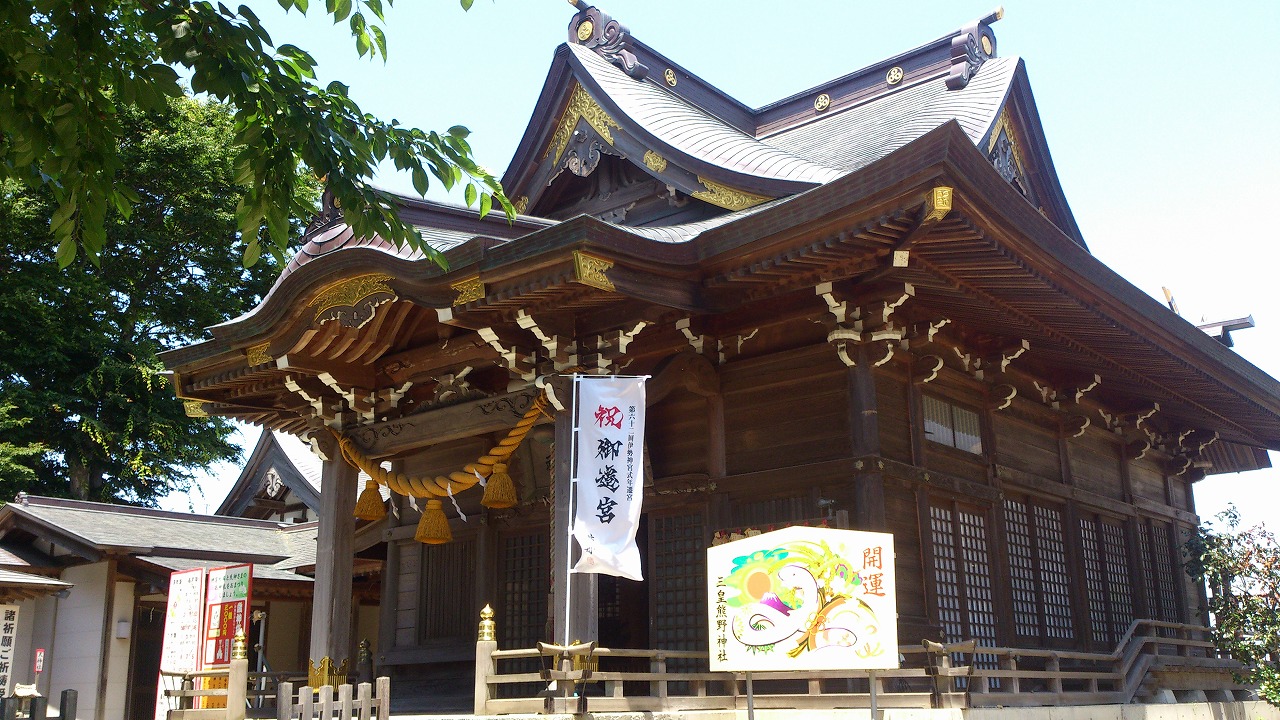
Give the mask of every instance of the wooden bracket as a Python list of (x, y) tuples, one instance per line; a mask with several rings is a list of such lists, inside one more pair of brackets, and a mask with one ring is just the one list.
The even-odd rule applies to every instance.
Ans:
[(702, 354), (709, 337), (704, 334), (695, 334), (692, 330), (692, 318), (683, 318), (675, 322), (675, 327), (685, 336), (693, 350), (697, 353)]
[(908, 350), (931, 344), (941, 328), (950, 323), (951, 319), (943, 318), (942, 319), (914, 324), (907, 328), (901, 343), (901, 349)]
[(721, 364), (735, 357), (741, 353), (743, 344), (747, 341), (755, 337), (759, 332), (759, 328), (755, 328), (745, 335), (734, 335), (724, 339), (717, 339), (718, 359)]
[(930, 382), (936, 378), (944, 363), (943, 358), (937, 355), (925, 355), (915, 359), (912, 366), (912, 382), (918, 384), (924, 384)]
[(1042, 386), (1038, 381), (1032, 381), (1040, 395), (1042, 403), (1056, 410), (1060, 410), (1063, 403), (1073, 403), (1078, 404), (1085, 394), (1097, 388), (1101, 382), (1101, 375), (1094, 374), (1089, 382), (1077, 384), (1076, 386), (1059, 389), (1054, 388), (1047, 383)]
[(487, 343), (496, 350), (510, 372), (526, 381), (533, 381), (536, 376), (535, 366), (536, 358), (536, 352), (527, 348), (521, 348), (514, 345), (507, 346), (492, 328), (487, 327), (477, 330), (478, 335)]
[(1004, 373), (1011, 362), (1024, 354), (1029, 348), (1029, 340), (1017, 340), (1000, 348), (993, 353), (985, 356), (963, 351), (958, 347), (952, 347), (953, 351), (966, 372), (976, 379), (986, 381), (988, 372)]
[(1077, 438), (1083, 435), (1092, 422), (1088, 417), (1081, 415), (1069, 415), (1063, 422), (1063, 432), (1073, 438)]
[(814, 286), (815, 294), (823, 298), (834, 321), (833, 328), (828, 334), (827, 340), (836, 347), (839, 359), (848, 367), (855, 367), (857, 353), (852, 351), (854, 346), (866, 345), (872, 367), (882, 365), (890, 360), (905, 336), (905, 328), (898, 326), (893, 315), (894, 311), (915, 294), (911, 284), (901, 283), (882, 288), (878, 294), (869, 296), (860, 304), (856, 305), (836, 297), (832, 283), (828, 282)]
[(991, 405), (991, 409), (996, 411), (1006, 409), (1010, 405), (1017, 394), (1017, 388), (1010, 384), (999, 384), (992, 387), (990, 397)]

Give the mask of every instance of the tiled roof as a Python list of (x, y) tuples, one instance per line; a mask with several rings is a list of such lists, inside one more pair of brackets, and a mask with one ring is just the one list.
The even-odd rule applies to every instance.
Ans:
[(983, 64), (978, 74), (962, 89), (948, 90), (943, 75), (832, 114), (815, 121), (763, 139), (765, 143), (803, 157), (820, 158), (847, 171), (855, 170), (884, 157), (950, 120), (956, 120), (975, 144), (984, 137), (997, 118), (1020, 61), (1016, 57), (992, 59)]
[(833, 180), (840, 172), (819, 162), (761, 142), (651, 83), (637, 82), (591, 50), (572, 44), (568, 47), (583, 69), (617, 107), (635, 123), (663, 143), (689, 156), (736, 173), (777, 180), (817, 184)]
[[(314, 564), (314, 548), (309, 563), (291, 564), (292, 558), (273, 565), (269, 565), (258, 563), (253, 564), (253, 577), (257, 579), (314, 582), (311, 577), (298, 574), (282, 568), (282, 564), (286, 567), (294, 567), (305, 564)], [(149, 563), (174, 571), (187, 570), (197, 568), (213, 568), (227, 565), (229, 561), (214, 561), (156, 556), (148, 556), (142, 559)], [(311, 536), (313, 549), (315, 536), (313, 529)]]
[(281, 524), (271, 522), (214, 516), (205, 516), (107, 504), (30, 496), (23, 502), (9, 503), (3, 509), (29, 518), (99, 549), (123, 549), (143, 555), (163, 555), (167, 552), (237, 554), (287, 558), (293, 549), (284, 539)]

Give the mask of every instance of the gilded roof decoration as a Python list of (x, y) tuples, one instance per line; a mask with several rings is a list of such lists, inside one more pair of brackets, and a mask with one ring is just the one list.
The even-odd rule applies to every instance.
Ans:
[(647, 150), (643, 157), (644, 164), (650, 169), (657, 173), (665, 172), (668, 165), (668, 161), (660, 155), (651, 150)]
[(522, 195), (513, 200), (513, 206), (517, 213), (522, 215), (527, 213), (530, 202), (529, 196)]
[(611, 146), (615, 143), (609, 128), (620, 128), (619, 124), (603, 110), (581, 86), (576, 84), (565, 111), (560, 120), (544, 155), (544, 159), (553, 158), (558, 163), (572, 136), (573, 130), (579, 119), (585, 119), (592, 128)]
[(330, 320), (336, 319), (345, 327), (361, 327), (373, 318), (374, 311), (379, 305), (399, 298), (387, 283), (393, 277), (382, 273), (371, 273), (350, 278), (338, 282), (325, 288), (308, 306), (318, 308), (312, 322), (318, 325)]
[(988, 140), (987, 155), (991, 156), (1002, 133), (1007, 137), (1012, 148), (1012, 155), (1019, 174), (1024, 174), (1024, 167), (1020, 147), (1020, 142), (1012, 120), (1008, 106), (1006, 106), (1001, 112), (992, 129)]
[(698, 175), (698, 180), (707, 190), (692, 193), (693, 197), (700, 199), (717, 206), (731, 210), (743, 210), (771, 200), (771, 198), (728, 187)]
[(472, 277), (453, 283), (449, 286), (458, 294), (453, 302), (454, 306), (462, 305), (485, 298), (485, 287), (478, 274)]
[(184, 410), (186, 417), (193, 418), (200, 418), (209, 417), (208, 413), (204, 409), (204, 402), (199, 400), (184, 400)]
[(926, 210), (924, 222), (943, 220), (953, 207), (953, 188), (946, 186), (939, 186), (932, 189), (926, 199)]
[(247, 364), (251, 367), (255, 367), (273, 363), (274, 359), (270, 353), (270, 341), (248, 347), (245, 351)]
[(575, 279), (579, 282), (586, 285), (611, 292), (615, 291), (615, 287), (610, 279), (606, 276), (606, 271), (613, 268), (614, 262), (578, 251), (573, 251)]

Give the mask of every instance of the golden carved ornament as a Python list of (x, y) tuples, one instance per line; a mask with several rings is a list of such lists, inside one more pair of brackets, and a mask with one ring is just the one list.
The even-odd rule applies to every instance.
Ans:
[(336, 318), (345, 327), (361, 327), (373, 318), (376, 307), (399, 298), (387, 283), (393, 276), (380, 273), (371, 273), (342, 280), (324, 289), (308, 306), (317, 308), (312, 323), (319, 324)]
[(593, 22), (589, 19), (584, 20), (578, 25), (576, 34), (579, 41), (585, 43), (591, 38), (594, 32), (594, 27)]
[(677, 85), (678, 81), (675, 71), (668, 67), (663, 74), (665, 82), (671, 87), (675, 87)]
[(577, 282), (593, 287), (611, 292), (615, 291), (615, 287), (607, 276), (606, 271), (613, 268), (614, 262), (578, 251), (574, 251), (573, 254), (575, 278)]
[(819, 112), (823, 112), (829, 108), (831, 104), (831, 99), (830, 95), (826, 93), (822, 93), (815, 98), (813, 105), (815, 110)]
[(717, 206), (731, 210), (742, 210), (771, 200), (771, 198), (735, 189), (698, 176), (698, 181), (708, 190), (693, 192), (692, 196)]
[(579, 119), (585, 119), (592, 128), (596, 130), (604, 140), (612, 146), (614, 142), (609, 128), (620, 128), (619, 124), (608, 115), (580, 85), (575, 84), (570, 100), (542, 159), (553, 158), (557, 163), (565, 150), (572, 136), (573, 129)]
[(953, 188), (946, 186), (939, 186), (930, 190), (926, 198), (925, 215), (922, 222), (940, 221), (950, 212), (953, 206)]
[(902, 68), (898, 66), (896, 66), (889, 69), (886, 74), (886, 83), (891, 86), (899, 84), (904, 78), (904, 72)]
[(518, 214), (526, 214), (530, 201), (529, 197), (523, 195), (516, 198), (513, 202), (513, 206)]
[(660, 155), (651, 150), (647, 150), (643, 157), (644, 164), (650, 169), (657, 173), (665, 172), (668, 165), (668, 161)]
[(255, 367), (273, 363), (274, 359), (270, 353), (270, 341), (248, 347), (245, 351), (247, 364), (251, 367)]
[(478, 275), (451, 284), (450, 287), (458, 294), (453, 302), (453, 306), (457, 306), (484, 299), (485, 295), (485, 286)]
[(318, 664), (312, 660), (308, 659), (308, 686), (317, 689), (326, 685), (336, 687), (346, 683), (348, 674), (348, 662), (345, 658), (338, 666), (329, 656), (321, 658)]
[(185, 417), (194, 418), (202, 418), (210, 416), (203, 408), (204, 402), (199, 400), (183, 400)]
[(1013, 124), (1008, 106), (1006, 105), (993, 127), (988, 141), (987, 154), (990, 156), (1003, 130), (1010, 143), (1014, 160), (1019, 174), (1025, 175), (1024, 166), (1021, 155), (1019, 138)]
[(481, 619), (478, 629), (477, 641), (496, 641), (496, 624), (493, 619), (495, 614), (490, 605), (486, 604), (480, 614)]

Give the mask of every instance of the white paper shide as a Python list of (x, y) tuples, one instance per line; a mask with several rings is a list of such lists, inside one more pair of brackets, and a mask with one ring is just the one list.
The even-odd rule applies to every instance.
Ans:
[(576, 508), (572, 534), (583, 552), (573, 571), (614, 575), (638, 581), (642, 579), (640, 556), (635, 540), (642, 508), (645, 390), (643, 377), (583, 377), (574, 378), (577, 386), (577, 413), (574, 421), (577, 447), (574, 475), (576, 490)]

